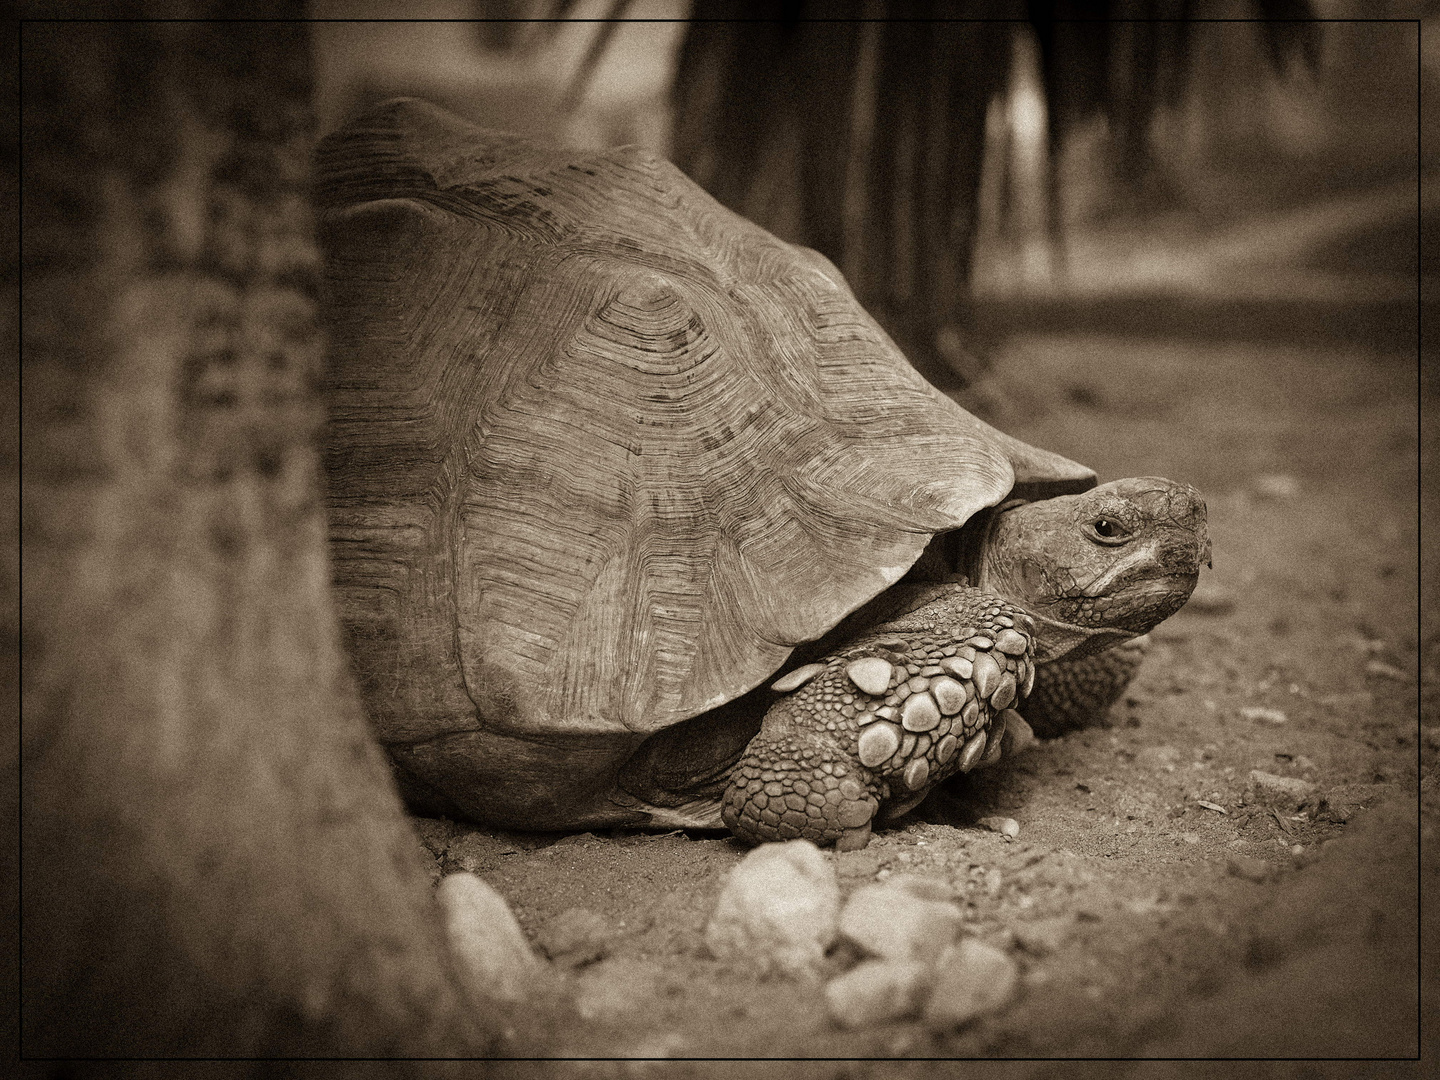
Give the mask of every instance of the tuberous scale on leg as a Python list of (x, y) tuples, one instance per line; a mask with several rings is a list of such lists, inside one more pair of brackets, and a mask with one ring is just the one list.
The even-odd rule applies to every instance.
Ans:
[(818, 665), (806, 665), (803, 678), (777, 680), (778, 685), (795, 686), (794, 693), (774, 705), (731, 780), (721, 813), (726, 823), (740, 838), (756, 842), (802, 837), (843, 847), (863, 846), (880, 807), (912, 804), (930, 787), (956, 773), (973, 769), (987, 753), (986, 732), (995, 716), (1022, 696), (1033, 677), (1028, 618), (995, 600), (972, 613), (975, 625), (880, 635), (858, 643)]

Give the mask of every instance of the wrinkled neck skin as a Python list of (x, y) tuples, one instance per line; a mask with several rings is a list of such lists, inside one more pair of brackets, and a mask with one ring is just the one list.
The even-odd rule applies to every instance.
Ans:
[(1204, 502), (1193, 488), (1161, 478), (1143, 477), (1115, 481), (1080, 494), (1002, 507), (990, 517), (974, 575), (976, 585), (1022, 605), (1037, 622), (1036, 658), (1046, 661), (1088, 655), (1147, 631), (1184, 605), (1195, 585), (1201, 564), (1211, 561)]

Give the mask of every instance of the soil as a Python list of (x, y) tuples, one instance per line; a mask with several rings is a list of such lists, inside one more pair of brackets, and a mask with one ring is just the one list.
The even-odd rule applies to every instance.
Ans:
[[(1012, 435), (1094, 465), (1103, 480), (1151, 473), (1194, 484), (1207, 496), (1215, 562), (1190, 605), (1153, 632), (1154, 648), (1139, 677), (1108, 717), (949, 787), (855, 853), (831, 853), (843, 890), (901, 871), (941, 879), (961, 898), (968, 932), (1007, 951), (1020, 967), (1019, 991), (1007, 1006), (958, 1030), (932, 1031), (916, 1019), (845, 1032), (828, 1020), (820, 985), (756, 975), (708, 955), (702, 933), (724, 879), (746, 849), (717, 834), (519, 835), (431, 819), (418, 821), (437, 873), (473, 870), (503, 893), (532, 941), (569, 908), (593, 911), (610, 936), (599, 957), (575, 967), (556, 964), (550, 990), (504, 1019), (503, 1056), (548, 1058), (1411, 1057), (1419, 1054), (1419, 886), (1436, 884), (1436, 672), (1440, 643), (1433, 602), (1420, 622), (1417, 495), (1418, 449), (1417, 405), (1432, 424), (1436, 395), (1419, 384), (1413, 350), (1317, 336), (1310, 326), (1302, 345), (1093, 332), (1013, 335), (999, 343), (990, 379), (969, 396)], [(785, 1076), (930, 1075), (953, 1067), (912, 1061), (827, 1062), (768, 1067)], [(580, 1075), (726, 1075), (735, 1065), (594, 1063), (563, 1067)], [(1274, 797), (1256, 789), (1251, 770), (1311, 782), (1307, 797)], [(1306, 1065), (1304, 1075), (1394, 1075), (1421, 1065)], [(988, 814), (1019, 822), (1014, 840), (976, 824)], [(1437, 940), (1431, 921), (1425, 981), (1433, 986)], [(1043, 1075), (1053, 1066), (1017, 1063), (1015, 1075)]]

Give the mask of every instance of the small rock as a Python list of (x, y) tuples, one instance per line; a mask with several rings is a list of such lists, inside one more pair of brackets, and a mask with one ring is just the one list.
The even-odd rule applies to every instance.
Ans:
[(1014, 994), (1018, 978), (1017, 965), (1006, 953), (973, 938), (964, 938), (945, 950), (938, 963), (938, 974), (924, 1013), (924, 1020), (933, 1028), (956, 1028), (1005, 1005)]
[(1261, 801), (1298, 806), (1309, 796), (1316, 791), (1316, 785), (1312, 782), (1297, 778), (1279, 776), (1253, 768), (1249, 774), (1251, 784), (1256, 795), (1262, 797)]
[(948, 902), (919, 896), (906, 885), (905, 875), (882, 883), (862, 885), (853, 892), (840, 914), (839, 933), (869, 954), (888, 959), (905, 960), (931, 956), (953, 939), (961, 924), (962, 914), (957, 906)]
[(980, 818), (977, 824), (984, 828), (1001, 834), (1013, 839), (1018, 837), (1020, 829), (1017, 821), (1013, 818), (998, 816), (988, 816)]
[(1407, 674), (1401, 669), (1382, 660), (1372, 659), (1366, 663), (1365, 670), (1367, 674), (1398, 681), (1403, 681), (1408, 678)]
[(1263, 860), (1237, 853), (1229, 855), (1226, 862), (1227, 873), (1251, 882), (1262, 883), (1270, 878), (1271, 866)]
[(479, 995), (509, 1002), (520, 1002), (537, 987), (545, 969), (533, 951), (504, 898), (485, 881), (466, 871), (445, 876), (436, 888), (436, 897), (441, 906), (447, 938), (465, 976)]
[(1250, 486), (1255, 495), (1263, 499), (1286, 500), (1295, 498), (1300, 492), (1300, 482), (1293, 475), (1280, 473), (1260, 474), (1252, 478)]
[(656, 963), (631, 958), (613, 958), (586, 968), (579, 978), (575, 1002), (576, 1012), (585, 1020), (622, 1020), (644, 1014), (647, 1006), (657, 995), (657, 987), (663, 982), (663, 971)]
[(1058, 950), (1068, 937), (1071, 929), (1071, 920), (1063, 915), (1015, 925), (1012, 929), (1016, 941), (1020, 948), (1034, 956), (1045, 956)]
[(1262, 707), (1245, 707), (1240, 710), (1241, 718), (1253, 722), (1262, 722), (1274, 725), (1286, 724), (1289, 717), (1282, 711), (1277, 709)]
[(705, 930), (705, 943), (717, 958), (746, 960), (765, 972), (777, 971), (794, 976), (814, 975), (823, 966), (825, 949), (834, 941), (840, 893), (833, 866), (815, 845), (806, 839), (761, 845), (750, 852), (731, 872)]
[(873, 959), (862, 961), (849, 971), (831, 980), (825, 987), (825, 996), (830, 1017), (840, 1027), (850, 1029), (896, 1020), (916, 1014), (924, 1003), (934, 977), (929, 965), (919, 960), (895, 960)]
[(1236, 600), (1228, 590), (1208, 580), (1203, 580), (1195, 587), (1183, 610), (1206, 615), (1223, 615), (1235, 610)]
[(608, 953), (613, 934), (605, 918), (590, 910), (581, 908), (569, 908), (547, 922), (537, 936), (537, 943), (551, 960), (568, 967), (578, 967), (600, 960)]

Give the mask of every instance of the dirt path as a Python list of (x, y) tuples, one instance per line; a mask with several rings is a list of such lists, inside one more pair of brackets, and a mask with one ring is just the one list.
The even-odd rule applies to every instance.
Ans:
[[(833, 855), (843, 889), (902, 870), (942, 879), (961, 897), (970, 931), (1010, 952), (1021, 968), (1021, 990), (1008, 1007), (957, 1032), (937, 1034), (912, 1021), (842, 1032), (828, 1022), (819, 989), (780, 980), (759, 981), (708, 956), (701, 935), (724, 876), (744, 852), (728, 840), (695, 836), (518, 836), (422, 822), (438, 870), (472, 869), (497, 887), (532, 937), (569, 907), (593, 910), (615, 934), (608, 957), (558, 977), (555, 995), (516, 1014), (508, 1047), (514, 1055), (732, 1057), (1404, 1056), (1416, 1053), (1416, 872), (1435, 884), (1434, 854), (1417, 868), (1417, 792), (1428, 837), (1440, 802), (1433, 780), (1440, 730), (1432, 699), (1417, 731), (1417, 670), (1433, 685), (1440, 660), (1440, 627), (1417, 624), (1416, 374), (1412, 357), (1343, 344), (1291, 347), (1092, 336), (1012, 337), (995, 357), (997, 422), (1016, 436), (1094, 465), (1103, 479), (1157, 473), (1197, 485), (1209, 501), (1215, 565), (1195, 603), (1157, 630), (1151, 661), (1106, 724), (1047, 743), (921, 809), (859, 852)], [(787, 1067), (796, 1076), (927, 1075), (941, 1065), (878, 1062)], [(1289, 801), (1255, 791), (1251, 770), (1312, 782), (1313, 793)], [(970, 824), (986, 813), (1018, 820), (1015, 841)], [(642, 1067), (597, 1063), (564, 1067), (583, 1075), (627, 1074)], [(671, 1066), (673, 1076), (723, 1066)]]

